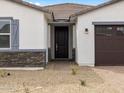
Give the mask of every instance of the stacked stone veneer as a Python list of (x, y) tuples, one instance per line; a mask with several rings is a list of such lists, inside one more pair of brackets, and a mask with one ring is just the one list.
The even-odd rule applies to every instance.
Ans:
[(44, 52), (0, 52), (0, 67), (40, 67), (44, 66), (44, 65), (46, 61), (46, 53)]

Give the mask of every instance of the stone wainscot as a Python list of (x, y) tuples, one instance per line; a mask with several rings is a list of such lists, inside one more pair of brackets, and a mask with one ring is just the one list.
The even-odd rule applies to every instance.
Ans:
[(0, 67), (41, 67), (45, 66), (46, 60), (46, 52), (45, 51), (43, 52), (0, 52)]

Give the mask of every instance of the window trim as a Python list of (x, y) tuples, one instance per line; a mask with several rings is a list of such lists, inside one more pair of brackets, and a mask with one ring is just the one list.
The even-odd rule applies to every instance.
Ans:
[(10, 32), (8, 33), (0, 33), (0, 35), (9, 35), (9, 46), (11, 47), (8, 48), (0, 48), (0, 50), (11, 50), (12, 48), (11, 44), (12, 46), (12, 43), (11, 39), (12, 41), (11, 37), (12, 27), (12, 20), (10, 19), (0, 19), (0, 21), (8, 21), (10, 24)]

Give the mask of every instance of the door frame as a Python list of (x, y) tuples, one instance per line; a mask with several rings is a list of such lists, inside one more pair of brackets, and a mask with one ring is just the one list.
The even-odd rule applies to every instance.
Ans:
[[(68, 59), (72, 59), (72, 55), (73, 43), (73, 33), (72, 29), (73, 31), (73, 26), (71, 25), (52, 25), (51, 28), (51, 39), (50, 37), (51, 41), (51, 58), (52, 60), (56, 60), (55, 55), (55, 27), (59, 26), (60, 28), (60, 26), (63, 27), (67, 26), (69, 31), (68, 32), (69, 37), (68, 40), (69, 38), (68, 45), (69, 43), (68, 48), (68, 58), (66, 59), (70, 60)], [(60, 60), (64, 60), (62, 59), (60, 58)]]

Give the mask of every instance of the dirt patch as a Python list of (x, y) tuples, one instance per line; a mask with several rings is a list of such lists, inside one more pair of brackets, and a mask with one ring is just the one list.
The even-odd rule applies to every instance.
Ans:
[[(46, 67), (48, 68), (42, 71), (6, 71), (12, 74), (11, 75), (11, 76), (4, 78), (0, 78), (0, 93), (83, 93), (81, 92), (85, 91), (85, 93), (96, 93), (97, 90), (99, 90), (99, 85), (101, 85), (103, 84), (103, 80), (99, 77), (99, 75), (94, 72), (91, 68), (85, 67), (81, 67), (69, 65), (70, 66), (63, 67), (63, 69), (61, 69), (63, 65), (62, 64), (61, 68), (55, 67), (55, 65), (50, 65), (50, 67)], [(72, 70), (71, 72), (72, 67), (77, 69), (77, 73), (76, 75), (72, 75)], [(86, 81), (86, 86), (81, 86), (81, 84), (80, 80), (82, 80)]]
[[(7, 71), (5, 72), (12, 74), (9, 76), (0, 78), (0, 93), (123, 93), (124, 91), (124, 75), (123, 70), (124, 72), (124, 67), (98, 67), (94, 68), (86, 67), (78, 67), (77, 65), (71, 64), (66, 64), (60, 63), (58, 64), (50, 64), (45, 70), (39, 71)], [(76, 69), (76, 75), (72, 75), (72, 68), (75, 69)], [(81, 81), (83, 81), (87, 84), (82, 85), (81, 86)]]
[[(118, 67), (120, 66), (113, 66), (115, 67), (109, 66), (107, 67), (98, 67), (93, 70), (100, 75), (104, 80), (103, 86), (106, 88), (108, 87), (109, 88), (110, 87), (114, 89), (116, 91), (118, 92), (116, 93), (124, 93), (124, 67), (122, 66)], [(110, 86), (107, 86), (108, 85)]]

